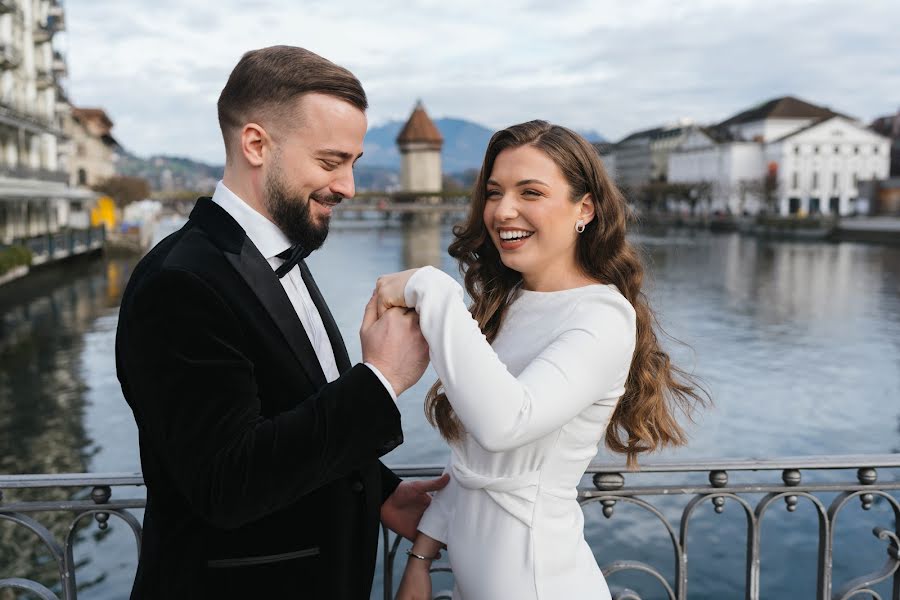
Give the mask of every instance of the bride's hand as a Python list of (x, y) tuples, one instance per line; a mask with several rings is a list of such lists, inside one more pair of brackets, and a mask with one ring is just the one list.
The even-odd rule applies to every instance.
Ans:
[(409, 279), (418, 269), (412, 269), (379, 277), (376, 282), (375, 291), (377, 311), (377, 315), (379, 319), (384, 312), (393, 307), (406, 307), (404, 292), (407, 283)]
[(410, 558), (403, 575), (395, 600), (431, 600), (432, 596), (432, 588), (430, 574), (430, 561), (421, 561), (418, 559)]

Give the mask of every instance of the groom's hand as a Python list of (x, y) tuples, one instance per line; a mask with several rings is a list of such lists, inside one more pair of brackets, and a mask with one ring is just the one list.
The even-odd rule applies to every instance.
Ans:
[(406, 307), (405, 294), (405, 289), (410, 277), (419, 269), (412, 269), (382, 276), (377, 279), (374, 293), (377, 298), (376, 304), (378, 317), (388, 310), (393, 307)]
[(424, 372), (429, 360), (428, 346), (418, 325), (418, 316), (415, 311), (399, 308), (392, 308), (378, 318), (376, 305), (377, 299), (374, 294), (366, 307), (360, 333), (363, 361), (376, 367), (389, 381), (397, 396), (417, 382)]
[(418, 524), (425, 510), (431, 502), (430, 493), (444, 488), (449, 481), (449, 475), (444, 474), (440, 478), (422, 481), (402, 481), (394, 491), (382, 505), (380, 513), (381, 521), (390, 529), (396, 533), (412, 541), (416, 538)]

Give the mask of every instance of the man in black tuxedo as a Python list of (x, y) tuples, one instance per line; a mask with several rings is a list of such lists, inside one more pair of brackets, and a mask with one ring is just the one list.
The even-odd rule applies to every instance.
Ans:
[(380, 521), (410, 538), (433, 492), (447, 481), (402, 482), (378, 460), (403, 441), (396, 396), (416, 382), (427, 366), (427, 349), (414, 313), (395, 308), (376, 320), (374, 301), (369, 302), (360, 332), (364, 362), (352, 367), (337, 326), (303, 259), (324, 242), (333, 205), (354, 195), (352, 166), (362, 153), (368, 100), (352, 73), (302, 48), (280, 46), (248, 52), (236, 66), (219, 98), (218, 111), (226, 149), (226, 169), (213, 197), (198, 200), (186, 225), (152, 249), (136, 268), (123, 296), (116, 342), (117, 374), (138, 426), (142, 466), (148, 492), (141, 551), (132, 598), (308, 598), (369, 599)]

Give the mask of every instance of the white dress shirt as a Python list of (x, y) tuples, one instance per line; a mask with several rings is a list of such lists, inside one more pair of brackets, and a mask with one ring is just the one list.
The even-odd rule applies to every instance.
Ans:
[[(212, 200), (227, 212), (241, 227), (252, 242), (275, 271), (284, 261), (276, 256), (291, 247), (291, 242), (276, 225), (254, 209), (230, 190), (223, 182), (218, 181)], [(334, 351), (320, 315), (301, 276), (299, 266), (294, 266), (280, 281), (304, 328), (316, 354), (327, 381), (332, 382), (340, 376), (336, 361)], [(390, 383), (378, 369), (369, 363), (365, 363), (379, 379), (396, 402), (396, 395)]]

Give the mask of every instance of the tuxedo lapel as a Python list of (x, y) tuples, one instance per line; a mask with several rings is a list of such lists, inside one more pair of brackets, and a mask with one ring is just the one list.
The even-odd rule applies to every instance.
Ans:
[(351, 366), (348, 353), (338, 327), (329, 308), (310, 271), (305, 261), (301, 260), (299, 264), (303, 280), (323, 322), (324, 327), (328, 336), (335, 356), (337, 368), (340, 373), (346, 372)]
[(298, 316), (285, 291), (270, 265), (249, 239), (245, 237), (239, 254), (225, 252), (226, 257), (236, 270), (244, 279), (273, 319), (312, 381), (318, 386), (323, 386), (328, 382), (314, 349)]
[(318, 358), (297, 314), (272, 268), (236, 221), (223, 209), (206, 196), (198, 200), (189, 217), (189, 225), (201, 227), (222, 251), (227, 259), (257, 297), (273, 320), (312, 382), (318, 387), (324, 386), (327, 381)]

